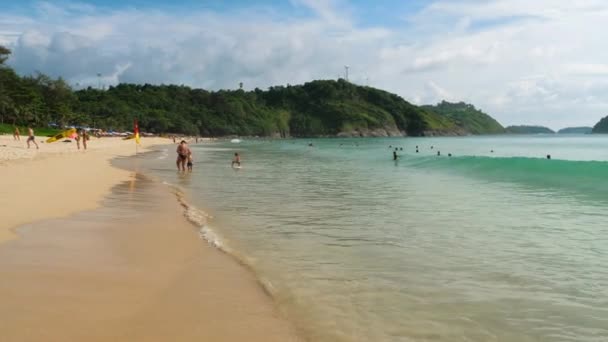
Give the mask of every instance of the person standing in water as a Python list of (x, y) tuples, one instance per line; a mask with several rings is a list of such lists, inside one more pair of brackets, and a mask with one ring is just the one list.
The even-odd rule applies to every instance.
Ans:
[(238, 153), (235, 153), (232, 162), (231, 166), (234, 167), (235, 163), (239, 168), (241, 166), (241, 162), (240, 157)]
[(396, 161), (398, 160), (397, 150), (396, 148), (393, 152), (393, 160)]
[(34, 130), (30, 127), (28, 127), (28, 137), (27, 142), (28, 150), (30, 147), (30, 142), (31, 142), (35, 145), (38, 150), (39, 148), (39, 147), (35, 140)]
[(14, 132), (13, 134), (14, 140), (19, 141), (20, 141), (20, 132), (18, 127), (16, 125), (14, 128)]
[(189, 172), (192, 172), (193, 166), (193, 159), (191, 151), (190, 154), (188, 156), (187, 168)]
[(186, 171), (186, 163), (190, 154), (191, 154), (190, 150), (185, 140), (182, 140), (178, 145), (178, 146), (176, 151), (178, 156), (177, 157), (176, 164), (179, 172), (180, 171)]

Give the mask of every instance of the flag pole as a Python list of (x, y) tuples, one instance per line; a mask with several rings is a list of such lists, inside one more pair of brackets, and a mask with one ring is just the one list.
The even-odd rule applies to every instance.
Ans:
[(134, 130), (133, 135), (134, 133), (134, 138), (136, 145), (136, 156), (138, 153), (138, 146), (140, 142), (139, 130), (137, 118), (134, 121)]

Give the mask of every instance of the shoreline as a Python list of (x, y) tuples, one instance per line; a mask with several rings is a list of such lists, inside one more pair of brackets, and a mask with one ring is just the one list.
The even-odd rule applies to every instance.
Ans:
[[(135, 155), (134, 141), (126, 141), (119, 138), (110, 138), (94, 139), (90, 141), (88, 150), (77, 150), (73, 143), (67, 145), (63, 143), (45, 144), (39, 142), (45, 137), (37, 137), (40, 146), (39, 150), (25, 148), (23, 140), (19, 142), (12, 141), (12, 136), (2, 135), (0, 139), (0, 179), (4, 180), (0, 202), (0, 215), (3, 219), (0, 223), (0, 244), (16, 237), (14, 230), (18, 226), (47, 219), (63, 217), (85, 210), (97, 208), (102, 200), (116, 184), (129, 179), (131, 172), (112, 167), (109, 162), (115, 157)], [(161, 138), (144, 139), (143, 151), (154, 145), (170, 144), (170, 140)]]
[[(109, 190), (96, 192), (89, 201), (77, 207), (64, 203), (66, 210), (53, 215), (39, 214), (36, 219), (10, 221), (23, 222), (8, 230), (19, 236), (0, 243), (0, 273), (5, 281), (0, 286), (0, 299), (3, 303), (0, 313), (0, 327), (8, 340), (121, 340), (163, 341), (167, 340), (268, 341), (301, 341), (288, 320), (280, 314), (275, 303), (252, 272), (230, 255), (208, 244), (185, 216), (183, 204), (170, 188), (137, 173), (109, 164), (114, 158), (127, 156), (107, 151), (103, 153), (86, 153), (92, 158), (103, 160), (103, 172), (113, 170), (110, 177), (101, 182), (93, 180), (97, 188), (118, 180)], [(94, 162), (81, 156), (51, 155), (29, 161), (12, 161), (0, 168), (15, 170), (14, 176), (24, 177), (18, 172), (68, 162)], [(77, 180), (84, 186), (90, 185), (91, 178)], [(47, 194), (38, 194), (42, 199), (51, 194), (46, 187)]]

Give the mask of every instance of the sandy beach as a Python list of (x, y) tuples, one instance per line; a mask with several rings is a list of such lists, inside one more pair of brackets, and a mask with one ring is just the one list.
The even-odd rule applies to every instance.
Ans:
[[(50, 218), (62, 217), (76, 212), (96, 208), (112, 186), (129, 179), (129, 172), (110, 167), (110, 159), (120, 156), (129, 156), (136, 153), (134, 140), (123, 140), (119, 138), (91, 138), (87, 150), (78, 149), (75, 142), (68, 143), (60, 142), (49, 144), (42, 143), (47, 137), (36, 137), (41, 149), (36, 149), (33, 145), (28, 149), (24, 137), (19, 141), (14, 141), (12, 136), (0, 134), (0, 178), (2, 182), (0, 201), (0, 207), (2, 212), (0, 226), (0, 242), (13, 238), (12, 228), (27, 223)], [(141, 151), (150, 146), (170, 143), (170, 139), (158, 138), (142, 139)]]
[[(11, 142), (12, 137), (2, 135), (0, 142), (0, 178), (2, 182), (0, 265), (0, 341), (295, 341), (300, 340), (291, 326), (277, 310), (272, 300), (261, 288), (252, 273), (229, 256), (213, 248), (200, 238), (197, 229), (184, 219), (183, 210), (167, 187), (136, 173), (111, 167), (110, 159), (120, 156), (127, 156), (135, 152), (133, 141), (108, 138), (92, 140), (87, 151), (78, 151), (73, 144), (41, 145), (38, 151), (24, 149), (22, 144)], [(170, 143), (168, 139), (143, 139), (144, 146)]]

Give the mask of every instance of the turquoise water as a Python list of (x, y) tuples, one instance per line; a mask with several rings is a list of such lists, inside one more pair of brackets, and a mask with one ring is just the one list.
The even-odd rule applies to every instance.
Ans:
[[(154, 152), (143, 165), (150, 172), (184, 190), (192, 204), (214, 216), (204, 230), (206, 237), (251, 266), (287, 316), (313, 341), (608, 341), (608, 157), (608, 138), (593, 136), (530, 136), (522, 137), (406, 138), (376, 139), (335, 139), (223, 142), (194, 145), (195, 165), (193, 174), (178, 174), (174, 169), (174, 150)], [(243, 169), (235, 170), (230, 167), (231, 156), (236, 150), (242, 155)], [(389, 145), (403, 147), (400, 159), (394, 163)]]

